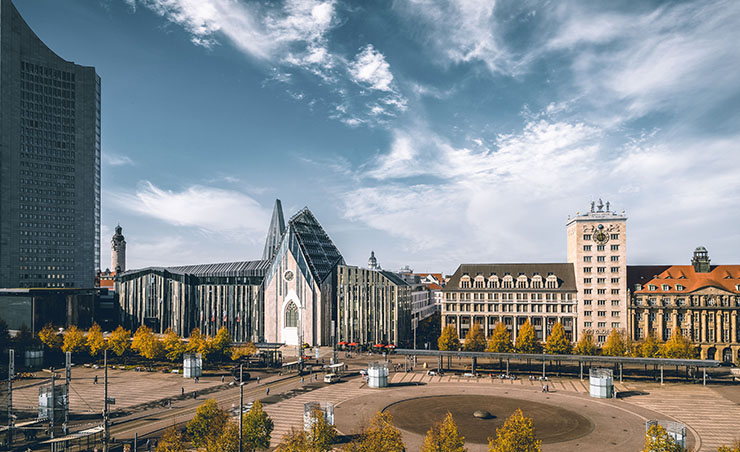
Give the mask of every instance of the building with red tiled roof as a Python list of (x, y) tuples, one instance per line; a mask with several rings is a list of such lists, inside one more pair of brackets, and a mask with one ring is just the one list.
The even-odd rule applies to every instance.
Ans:
[(629, 331), (634, 340), (644, 339), (649, 334), (662, 341), (669, 339), (674, 330), (678, 329), (700, 347), (702, 359), (714, 359), (732, 362), (740, 360), (740, 326), (737, 321), (740, 308), (740, 265), (711, 265), (707, 250), (701, 246), (695, 250), (691, 265), (671, 265), (627, 266), (627, 273), (629, 296)]

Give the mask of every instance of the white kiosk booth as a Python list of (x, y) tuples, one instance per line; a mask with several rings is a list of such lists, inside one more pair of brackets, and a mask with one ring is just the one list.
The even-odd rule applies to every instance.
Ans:
[(596, 398), (614, 398), (613, 372), (612, 369), (596, 368), (590, 368), (590, 396)]

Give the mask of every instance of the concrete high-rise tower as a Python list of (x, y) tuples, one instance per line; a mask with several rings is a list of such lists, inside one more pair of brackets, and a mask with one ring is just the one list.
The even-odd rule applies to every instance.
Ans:
[(81, 66), (60, 58), (40, 40), (26, 23), (10, 0), (0, 0), (0, 286), (6, 288), (93, 287), (96, 271), (100, 269), (100, 148), (101, 138), (100, 79), (93, 67)]
[(122, 234), (122, 227), (118, 224), (115, 229), (115, 233), (112, 238), (111, 243), (111, 270), (118, 274), (126, 271), (126, 242), (124, 237)]
[(626, 262), (626, 216), (611, 211), (609, 201), (605, 204), (599, 199), (598, 204), (592, 201), (590, 211), (584, 214), (578, 214), (567, 222), (567, 260), (574, 265), (578, 295), (578, 323), (577, 327), (579, 336), (586, 330), (592, 330), (596, 343), (603, 344), (612, 329), (623, 330), (627, 329), (627, 285)]

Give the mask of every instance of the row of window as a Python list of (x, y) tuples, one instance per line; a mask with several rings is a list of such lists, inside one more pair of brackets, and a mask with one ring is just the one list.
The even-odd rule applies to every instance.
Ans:
[(64, 199), (52, 198), (29, 196), (20, 196), (19, 199), (22, 202), (43, 203), (52, 204), (71, 205), (75, 205), (76, 201), (73, 199)]
[[(597, 305), (600, 306), (606, 306), (606, 300), (600, 299), (602, 300), (597, 300)], [(619, 306), (620, 304), (620, 300), (611, 300), (611, 306)], [(584, 300), (584, 305), (587, 306), (591, 306), (593, 301), (589, 299), (585, 299), (587, 300)]]
[[(607, 289), (603, 288), (598, 288), (600, 289), (595, 289), (597, 290), (596, 294), (600, 295), (604, 295), (607, 294)], [(620, 293), (620, 289), (616, 288), (610, 289), (611, 296), (612, 295), (617, 295)], [(584, 289), (584, 295), (589, 295), (593, 293), (593, 289), (589, 288)], [(604, 283), (599, 283), (602, 284)]]
[(27, 204), (20, 204), (18, 209), (25, 210), (45, 212), (66, 213), (74, 214), (76, 209), (70, 208), (54, 207), (42, 206)]
[(70, 181), (75, 181), (75, 175), (67, 175), (28, 170), (22, 170), (19, 172), (21, 176), (27, 176), (35, 178), (39, 178), (60, 179)]
[[(640, 306), (645, 302), (647, 306), (668, 306), (672, 305), (677, 306), (691, 306), (696, 307), (701, 306), (700, 302), (698, 298), (694, 298), (687, 301), (686, 297), (678, 297), (673, 299), (670, 297), (662, 297), (659, 301), (657, 297), (651, 297), (644, 299), (641, 297), (636, 297), (634, 303), (635, 305)], [(707, 299), (706, 306), (719, 306), (728, 307), (731, 303), (731, 297), (727, 296), (725, 297)], [(740, 297), (735, 297), (736, 303), (740, 303)]]
[(572, 301), (574, 293), (523, 293), (508, 293), (488, 292), (480, 293), (476, 292), (472, 293), (468, 292), (457, 293), (453, 292), (446, 292), (444, 299), (453, 301), (458, 300), (462, 301), (469, 300), (500, 300), (510, 300), (525, 301), (529, 300), (536, 301)]
[[(56, 222), (60, 221), (74, 221), (74, 217), (70, 216), (49, 215), (31, 214), (20, 214), (19, 218), (33, 220), (52, 221)], [(54, 227), (53, 225), (45, 224), (41, 225), (37, 225), (30, 223), (21, 224), (30, 227)], [(60, 225), (59, 229), (66, 229), (66, 226)]]
[[(596, 251), (605, 251), (606, 249), (606, 245), (596, 245)], [(610, 250), (613, 251), (618, 251), (619, 249), (619, 245), (617, 244), (614, 244), (610, 245)], [(583, 247), (583, 251), (588, 252), (592, 251), (592, 245), (584, 245)]]
[[(596, 262), (606, 262), (606, 257), (608, 256), (596, 256)], [(587, 263), (592, 262), (592, 256), (583, 256), (583, 262)], [(613, 262), (619, 262), (619, 256), (617, 255), (613, 255), (611, 256), (610, 257), (610, 261)]]
[[(597, 322), (597, 328), (606, 328), (607, 326), (607, 322)], [(621, 326), (620, 322), (612, 322), (611, 324), (611, 328), (614, 328), (619, 329)], [(591, 321), (587, 321), (585, 322), (584, 323), (584, 327), (587, 328), (592, 328), (593, 322)], [(606, 336), (598, 336), (597, 340), (600, 344), (606, 341)]]
[[(620, 267), (610, 267), (610, 272), (613, 273), (619, 273)], [(597, 273), (606, 273), (606, 267), (597, 267)], [(584, 273), (592, 273), (592, 267), (584, 267)], [(613, 278), (613, 282), (619, 283), (618, 278)]]
[[(607, 313), (607, 311), (597, 311), (597, 316), (600, 317), (606, 317)], [(611, 311), (611, 316), (614, 317), (620, 317), (620, 311)], [(584, 312), (584, 316), (587, 317), (591, 317), (593, 312), (589, 310), (585, 310)]]
[(556, 305), (526, 304), (465, 304), (447, 303), (445, 306), (445, 312), (528, 312), (569, 313), (575, 312), (574, 305)]

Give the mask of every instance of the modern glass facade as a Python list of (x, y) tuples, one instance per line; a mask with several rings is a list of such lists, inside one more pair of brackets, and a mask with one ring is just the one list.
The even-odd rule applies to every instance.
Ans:
[(0, 165), (0, 287), (93, 287), (95, 271), (100, 267), (100, 80), (93, 67), (84, 67), (64, 60), (49, 50), (27, 25), (10, 0), (0, 0)]

